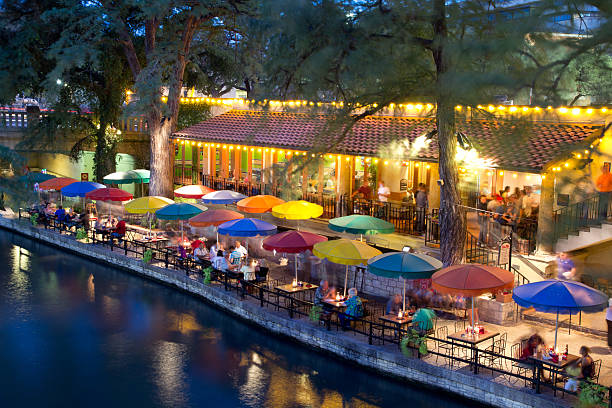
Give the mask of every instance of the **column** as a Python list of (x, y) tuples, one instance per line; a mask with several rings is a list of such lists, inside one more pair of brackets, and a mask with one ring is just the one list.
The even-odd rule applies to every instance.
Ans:
[(241, 179), (241, 157), (242, 151), (239, 147), (234, 150), (234, 162), (233, 175), (235, 180), (237, 181)]
[(199, 143), (192, 147), (192, 184), (200, 184), (201, 179), (200, 172), (200, 154), (201, 148)]
[(247, 156), (247, 174), (249, 182), (252, 182), (252, 170), (253, 156), (254, 148), (250, 148), (248, 151)]
[(229, 176), (229, 158), (228, 147), (226, 146), (225, 148), (221, 147), (221, 160), (220, 177), (223, 178), (228, 178)]

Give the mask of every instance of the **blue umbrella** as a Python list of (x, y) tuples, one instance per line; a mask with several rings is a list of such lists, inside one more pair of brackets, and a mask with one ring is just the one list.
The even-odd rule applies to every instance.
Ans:
[(245, 195), (229, 190), (222, 190), (213, 192), (207, 194), (202, 197), (202, 202), (206, 204), (232, 204), (237, 202), (247, 197)]
[(69, 197), (85, 197), (86, 193), (100, 188), (104, 188), (107, 186), (94, 182), (76, 182), (66, 186), (61, 189), (61, 195)]
[(262, 236), (272, 235), (276, 233), (277, 229), (274, 225), (258, 219), (250, 218), (244, 218), (226, 222), (218, 226), (218, 230), (219, 234), (227, 235), (235, 237), (254, 237), (259, 235)]
[(405, 310), (405, 279), (430, 279), (435, 272), (442, 268), (443, 264), (439, 260), (427, 255), (405, 252), (392, 252), (376, 256), (368, 260), (368, 268), (369, 272), (379, 276), (390, 278), (395, 278), (402, 277), (404, 281), (403, 300), (403, 310)]
[(581, 311), (587, 312), (597, 312), (606, 308), (608, 303), (608, 297), (605, 293), (578, 282), (564, 280), (553, 279), (525, 284), (514, 289), (512, 298), (519, 306), (526, 307), (533, 307), (538, 311), (548, 313), (556, 313), (555, 342), (556, 349), (557, 339), (558, 320), (559, 314), (575, 314)]

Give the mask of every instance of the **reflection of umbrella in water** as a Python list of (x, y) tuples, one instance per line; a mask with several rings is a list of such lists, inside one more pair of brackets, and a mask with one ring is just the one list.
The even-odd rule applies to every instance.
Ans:
[(575, 314), (580, 311), (587, 312), (597, 312), (605, 309), (608, 303), (608, 297), (605, 293), (578, 282), (554, 279), (525, 284), (514, 289), (512, 298), (519, 306), (526, 307), (533, 307), (538, 311), (548, 313), (556, 313), (555, 338), (555, 348), (556, 350), (559, 314)]
[(354, 265), (365, 264), (371, 258), (381, 254), (379, 250), (359, 241), (343, 239), (337, 239), (318, 243), (314, 245), (313, 250), (314, 255), (320, 258), (325, 258), (329, 261), (337, 264), (346, 265), (344, 291), (344, 296), (346, 296), (346, 289), (348, 278), (348, 265)]
[(464, 265), (456, 265), (444, 268), (437, 272), (432, 277), (432, 288), (443, 294), (459, 294), (472, 297), (472, 326), (476, 323), (474, 319), (474, 297), (487, 293), (494, 293), (501, 290), (510, 289), (514, 286), (514, 277), (513, 273), (507, 270), (496, 267), (477, 264), (466, 264)]
[(405, 294), (405, 283), (406, 279), (430, 279), (433, 274), (444, 266), (441, 262), (431, 256), (420, 254), (404, 252), (392, 252), (379, 255), (368, 260), (368, 268), (369, 272), (375, 275), (390, 278), (403, 278), (403, 311), (405, 312), (406, 299)]
[(270, 236), (263, 240), (262, 244), (263, 248), (269, 251), (274, 251), (295, 254), (295, 278), (297, 282), (297, 254), (310, 250), (312, 251), (314, 245), (320, 242), (327, 241), (327, 238), (323, 236), (309, 232), (303, 231), (290, 230)]

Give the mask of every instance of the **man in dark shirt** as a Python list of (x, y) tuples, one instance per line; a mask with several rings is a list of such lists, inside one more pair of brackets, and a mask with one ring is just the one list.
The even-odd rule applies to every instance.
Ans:
[(489, 216), (487, 209), (488, 203), (486, 195), (482, 194), (479, 199), (477, 204), (478, 214), (478, 221), (480, 229), (479, 234), (478, 240), (478, 244), (484, 246), (487, 241), (488, 230)]
[(427, 212), (428, 204), (428, 198), (426, 189), (426, 185), (423, 183), (419, 183), (418, 190), (415, 197), (416, 209), (416, 230), (420, 233), (424, 232), (425, 228), (425, 217)]
[(55, 214), (56, 220), (60, 222), (64, 221), (66, 212), (64, 208), (60, 205), (57, 210), (56, 209), (54, 216)]
[(361, 194), (362, 198), (368, 200), (370, 200), (372, 195), (372, 190), (368, 183), (364, 180), (361, 186), (356, 191), (355, 190), (351, 196), (353, 198), (356, 194)]

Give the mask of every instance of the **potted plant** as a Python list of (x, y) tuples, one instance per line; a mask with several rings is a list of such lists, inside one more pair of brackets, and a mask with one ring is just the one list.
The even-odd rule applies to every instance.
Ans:
[(321, 319), (320, 318), (322, 311), (322, 307), (320, 306), (312, 306), (310, 311), (309, 316), (310, 320), (316, 323), (317, 322)]
[(39, 214), (37, 213), (33, 213), (35, 214), (30, 215), (30, 221), (33, 226), (36, 226), (38, 224), (38, 220)]
[(508, 290), (503, 290), (505, 291), (499, 291), (496, 295), (496, 301), (502, 303), (508, 303), (512, 301), (512, 292)]
[(212, 277), (212, 273), (213, 269), (212, 267), (208, 267), (203, 270), (203, 283), (207, 285), (211, 283)]
[(427, 341), (427, 336), (412, 328), (402, 339), (400, 343), (400, 347), (403, 353), (404, 354), (409, 357), (414, 357), (414, 351), (418, 351), (418, 353), (424, 356), (428, 354)]
[(153, 257), (153, 253), (151, 249), (146, 249), (143, 254), (142, 261), (146, 264), (150, 263), (151, 262)]
[(89, 243), (89, 238), (86, 230), (82, 227), (80, 228), (78, 228), (76, 232), (76, 240), (85, 243)]
[(592, 383), (582, 382), (580, 388), (578, 396), (579, 402), (579, 407), (584, 408), (589, 408), (600, 407), (605, 406), (604, 402), (607, 391), (608, 392), (607, 388), (596, 383)]

